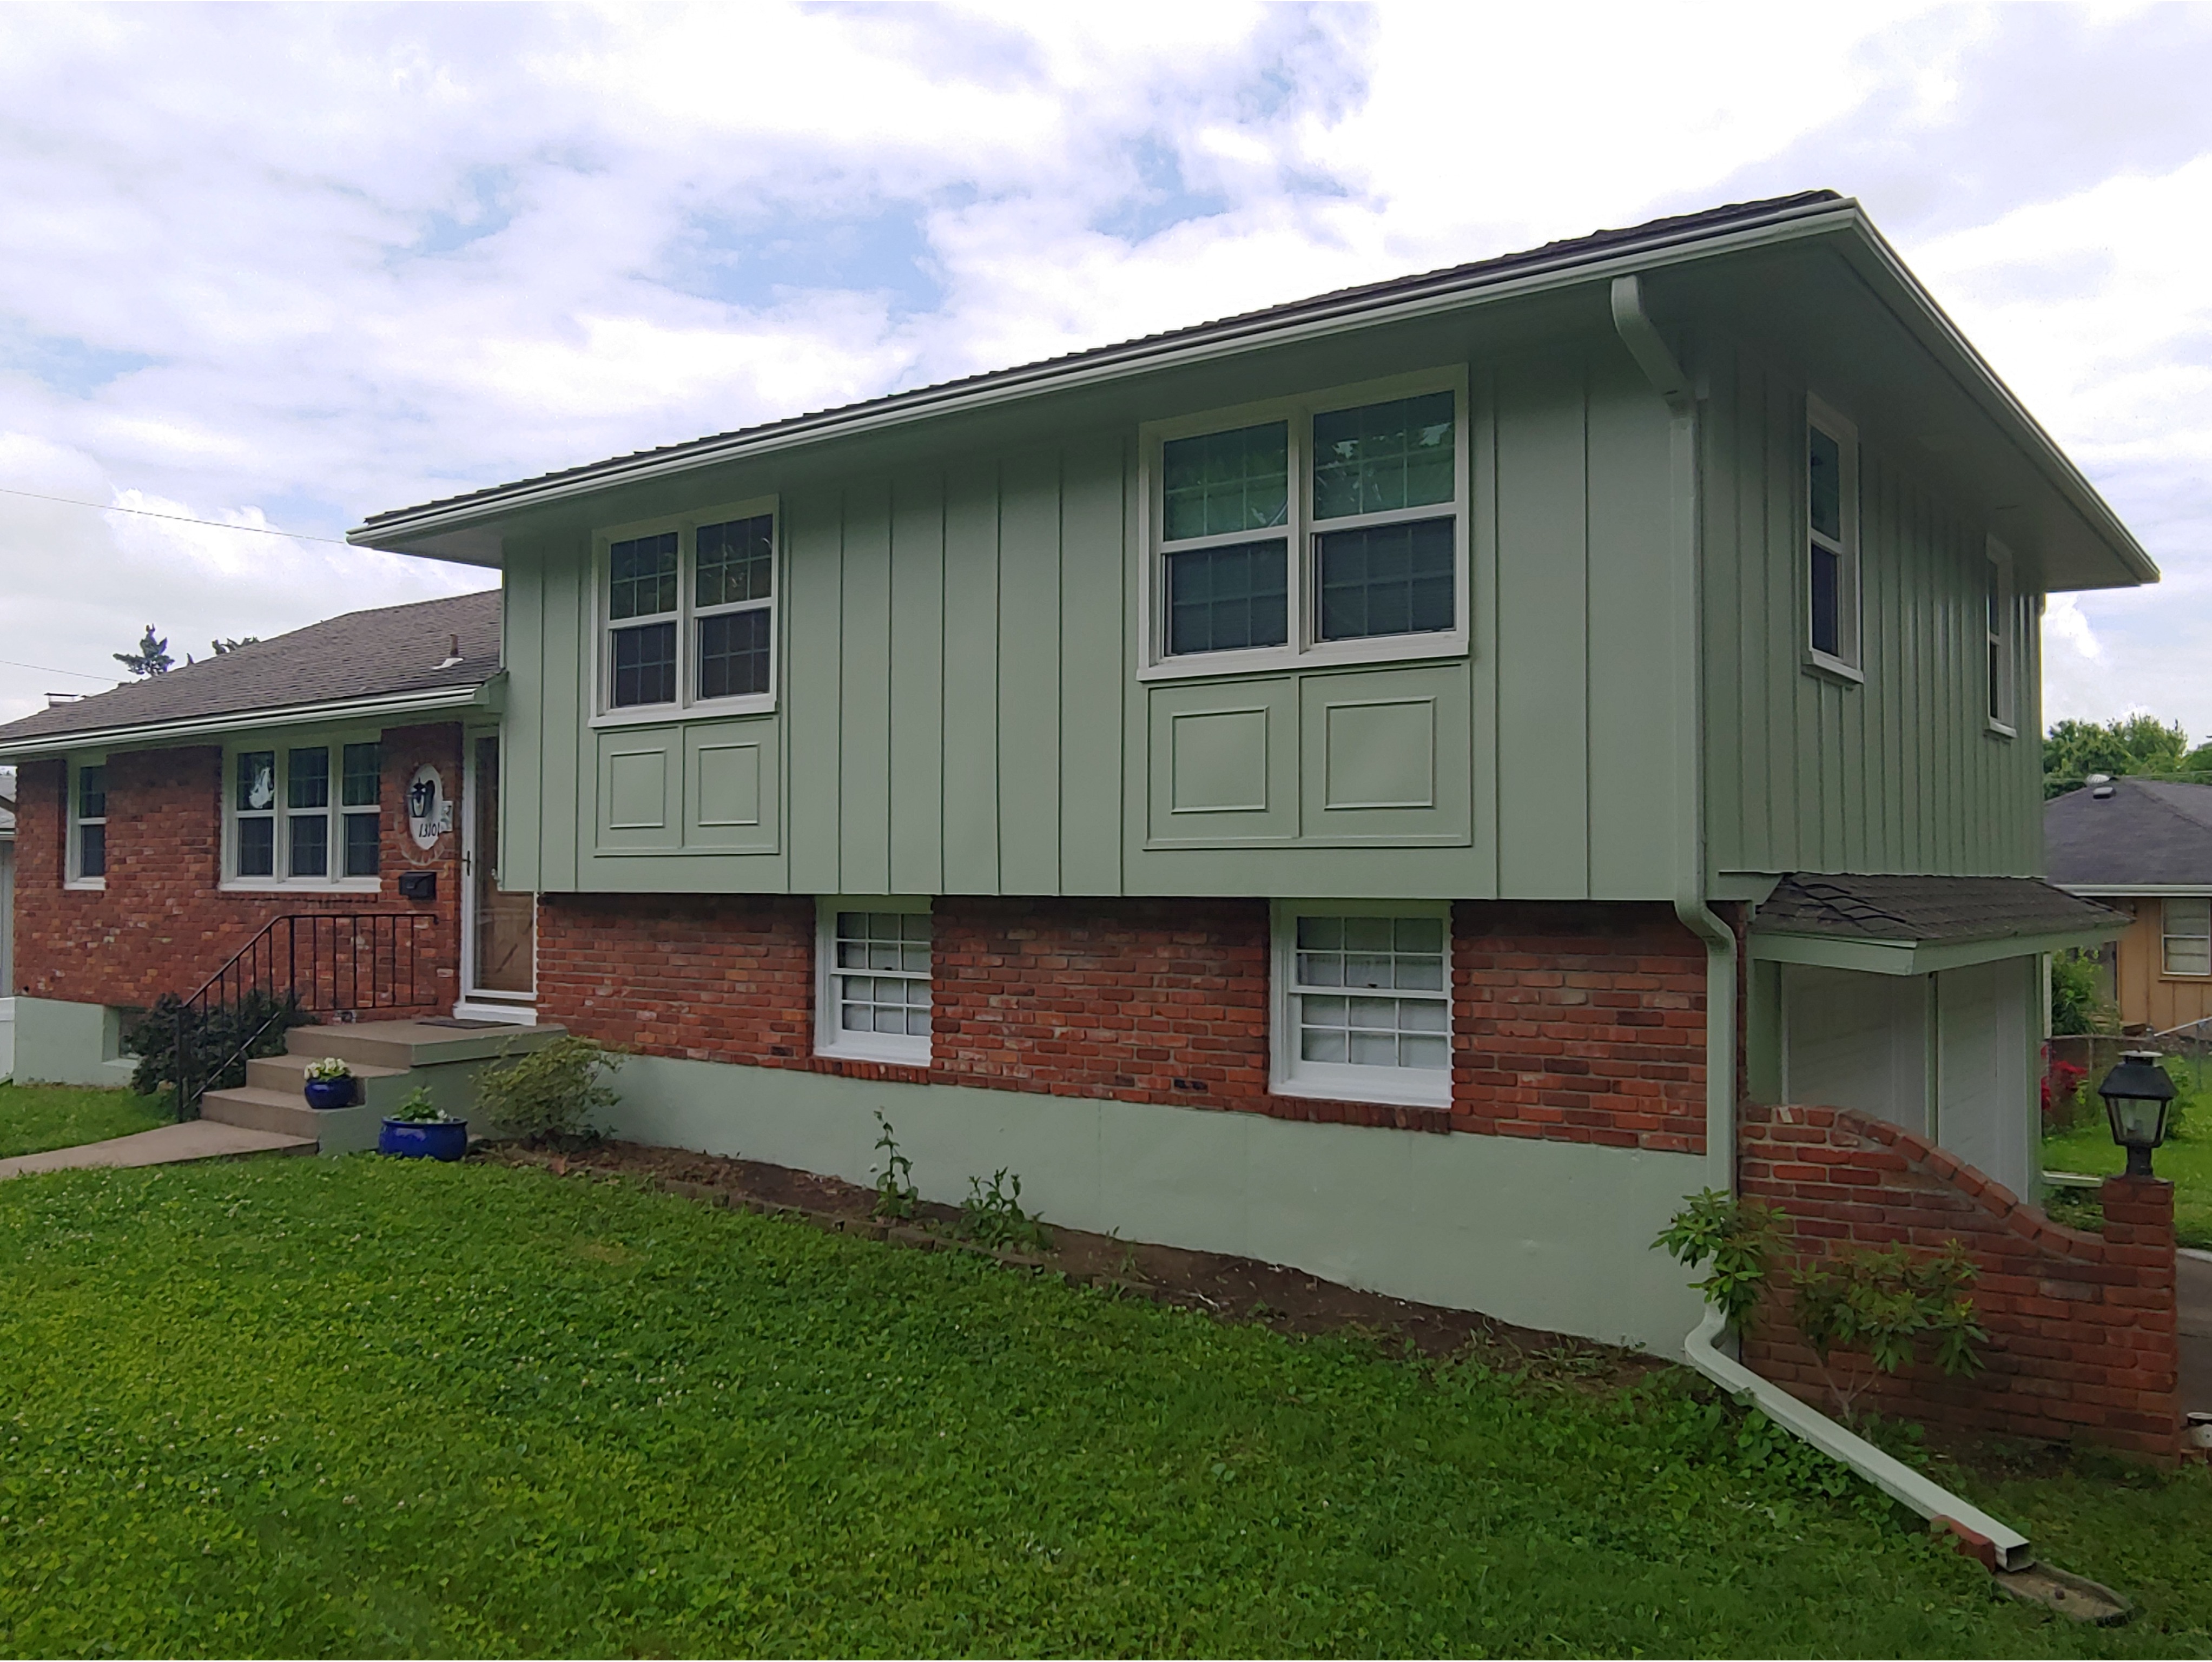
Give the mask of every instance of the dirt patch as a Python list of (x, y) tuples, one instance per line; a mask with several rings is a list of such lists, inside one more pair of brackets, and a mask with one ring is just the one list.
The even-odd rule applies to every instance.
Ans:
[(1647, 1355), (1508, 1324), (1476, 1312), (1420, 1304), (1353, 1289), (1290, 1268), (1232, 1256), (1139, 1243), (1051, 1225), (1051, 1249), (1041, 1252), (987, 1251), (957, 1238), (958, 1209), (924, 1203), (912, 1220), (891, 1225), (873, 1216), (874, 1190), (835, 1178), (755, 1161), (611, 1140), (566, 1155), (507, 1143), (478, 1145), (471, 1159), (547, 1170), (556, 1175), (629, 1178), (702, 1202), (795, 1215), (820, 1227), (930, 1250), (969, 1251), (1032, 1272), (1049, 1273), (1233, 1321), (1259, 1323), (1284, 1334), (1357, 1333), (1433, 1358), (1458, 1356), (1499, 1368), (1598, 1391), (1616, 1389), (1669, 1365)]

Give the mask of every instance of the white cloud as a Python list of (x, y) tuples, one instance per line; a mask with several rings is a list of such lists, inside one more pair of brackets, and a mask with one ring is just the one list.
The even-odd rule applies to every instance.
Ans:
[[(1170, 4), (1133, 8), (7, 9), (0, 20), (0, 484), (332, 535), (361, 514), (490, 482), (1730, 198), (1827, 184), (1863, 194), (1948, 304), (2142, 535), (2172, 576), (2163, 594), (2053, 603), (2051, 708), (2097, 715), (2142, 702), (2212, 731), (2194, 618), (2212, 576), (2211, 315), (2195, 278), (2212, 220), (2212, 120), (2200, 95), (2212, 27), (2185, 12), (1934, 8), (1378, 8)], [(0, 497), (0, 657), (101, 672), (150, 616), (180, 645), (481, 583), (483, 574)], [(34, 706), (47, 678), (0, 668), (0, 717)]]

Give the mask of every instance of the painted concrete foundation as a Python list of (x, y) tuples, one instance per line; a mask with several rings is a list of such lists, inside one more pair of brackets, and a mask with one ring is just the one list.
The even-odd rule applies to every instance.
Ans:
[(623, 1099), (607, 1117), (614, 1135), (873, 1182), (878, 1166), (877, 1111), (891, 1121), (925, 1198), (955, 1204), (967, 1196), (969, 1178), (1006, 1168), (1023, 1179), (1023, 1203), (1052, 1222), (1128, 1239), (1255, 1257), (1373, 1292), (1490, 1314), (1506, 1321), (1672, 1353), (1702, 1315), (1702, 1301), (1651, 1240), (1686, 1196), (1707, 1179), (1697, 1156), (1514, 1138), (1290, 1122), (1248, 1114), (945, 1086), (871, 1082), (792, 1070), (643, 1056), (629, 1058), (614, 1081)]
[(128, 1085), (134, 1064), (121, 1056), (119, 1011), (102, 1005), (21, 996), (15, 998), (14, 1078), (26, 1083), (58, 1083), (107, 1087)]

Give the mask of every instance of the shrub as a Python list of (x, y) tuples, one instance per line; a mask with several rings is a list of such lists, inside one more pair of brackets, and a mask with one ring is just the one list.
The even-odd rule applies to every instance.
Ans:
[(2051, 1033), (2063, 1036), (2114, 1033), (2118, 1031), (2117, 1012), (2102, 994), (2102, 968), (2095, 959), (2076, 951), (2053, 956), (2051, 971)]
[(566, 1034), (550, 1044), (511, 1059), (505, 1057), (483, 1072), (477, 1082), (477, 1101), (495, 1129), (532, 1141), (560, 1142), (595, 1138), (600, 1134), (592, 1123), (592, 1115), (618, 1101), (618, 1093), (599, 1081), (601, 1072), (612, 1073), (624, 1058), (586, 1038)]
[(1782, 1211), (1758, 1200), (1738, 1199), (1716, 1189), (1706, 1189), (1692, 1196), (1652, 1244), (1693, 1270), (1711, 1259), (1711, 1273), (1693, 1284), (1739, 1332), (1767, 1285), (1769, 1259), (1784, 1244), (1788, 1218)]
[[(1954, 1239), (1936, 1253), (1917, 1257), (1907, 1246), (1847, 1248), (1830, 1252), (1819, 1263), (1799, 1269), (1794, 1282), (1796, 1324), (1826, 1372), (1832, 1350), (1863, 1350), (1878, 1373), (1891, 1373), (1919, 1359), (1923, 1341), (1933, 1339), (1935, 1364), (1947, 1375), (1971, 1374), (1983, 1367), (1978, 1349), (1989, 1336), (1978, 1324), (1971, 1292), (1978, 1270), (1963, 1246)], [(1826, 1376), (1832, 1394), (1846, 1419), (1864, 1383), (1845, 1391), (1832, 1373)]]
[(247, 1059), (282, 1054), (287, 1029), (315, 1023), (315, 1018), (300, 1008), (296, 995), (288, 994), (280, 999), (256, 989), (235, 1005), (185, 1012), (183, 1000), (175, 994), (165, 995), (123, 1032), (123, 1047), (139, 1058), (131, 1082), (134, 1092), (150, 1096), (174, 1089), (178, 1068), (179, 1014), (183, 1014), (185, 1067), (197, 1090), (231, 1088), (244, 1084)]

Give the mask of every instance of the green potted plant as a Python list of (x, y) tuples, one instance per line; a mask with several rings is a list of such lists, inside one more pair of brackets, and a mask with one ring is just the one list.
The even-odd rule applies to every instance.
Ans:
[(382, 1122), (378, 1141), (379, 1153), (402, 1158), (426, 1158), (448, 1161), (459, 1160), (466, 1152), (467, 1121), (450, 1117), (432, 1101), (427, 1087), (419, 1086)]
[(356, 1081), (345, 1060), (336, 1056), (325, 1056), (312, 1062), (305, 1072), (304, 1095), (309, 1108), (326, 1110), (349, 1107), (355, 1104)]

